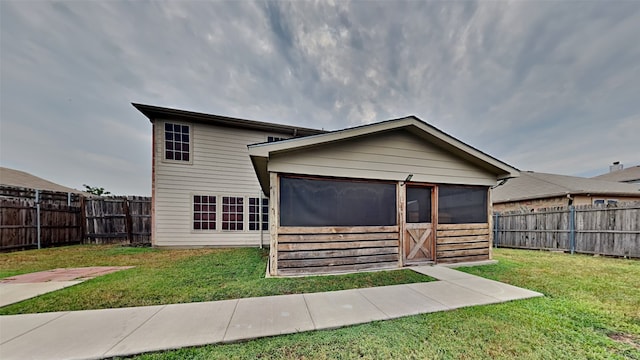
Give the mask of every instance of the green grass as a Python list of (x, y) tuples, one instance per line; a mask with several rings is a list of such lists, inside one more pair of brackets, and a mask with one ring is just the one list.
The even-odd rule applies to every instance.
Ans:
[(498, 249), (493, 253), (500, 262), (496, 265), (461, 269), (464, 271), (542, 292), (545, 297), (415, 316), (326, 331), (311, 332), (253, 340), (245, 343), (206, 346), (140, 355), (137, 359), (437, 359), (640, 359), (640, 261), (531, 251)]
[[(415, 316), (325, 331), (318, 331), (259, 339), (243, 343), (206, 346), (140, 355), (136, 359), (425, 359), (640, 359), (640, 261), (520, 250), (497, 249), (494, 253), (499, 264), (460, 270), (545, 293), (545, 297)], [(0, 255), (0, 277), (58, 267), (106, 265), (136, 265), (137, 268), (100, 277), (73, 287), (0, 309), (3, 314), (13, 313), (121, 306), (222, 299), (227, 298), (330, 290), (424, 280), (408, 271), (400, 271), (292, 279), (263, 279), (267, 252), (255, 249), (217, 250), (168, 250), (81, 246)]]
[(148, 248), (132, 248), (112, 246), (74, 246), (69, 247), (0, 254), (0, 278), (31, 272), (67, 267), (132, 265), (137, 267), (98, 277), (74, 286), (1, 308), (0, 315), (75, 310), (96, 309), (207, 301), (274, 295), (327, 291), (428, 281), (433, 279), (408, 270), (383, 271), (334, 276), (318, 276), (302, 278), (264, 278), (268, 251), (255, 248), (232, 249), (164, 250)]

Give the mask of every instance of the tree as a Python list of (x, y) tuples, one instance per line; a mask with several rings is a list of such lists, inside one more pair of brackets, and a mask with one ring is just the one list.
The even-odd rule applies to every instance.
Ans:
[(112, 194), (108, 191), (107, 191), (102, 187), (93, 187), (86, 184), (83, 184), (84, 188), (85, 186), (85, 191), (94, 195), (100, 196)]

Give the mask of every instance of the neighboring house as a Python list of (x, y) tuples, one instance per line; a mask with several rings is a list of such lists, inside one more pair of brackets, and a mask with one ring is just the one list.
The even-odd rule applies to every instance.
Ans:
[(614, 162), (610, 167), (609, 173), (604, 174), (593, 177), (591, 179), (599, 180), (619, 182), (625, 183), (636, 184), (640, 185), (640, 165), (634, 166), (624, 169), (624, 165), (618, 162)]
[[(499, 180), (518, 176), (518, 170), (450, 136), (412, 116), (354, 128), (330, 132), (133, 104), (153, 122), (153, 245), (158, 246), (188, 247), (203, 246), (270, 246), (270, 275), (282, 275), (354, 271), (363, 269), (395, 267), (418, 263), (471, 261), (489, 259), (491, 246), (490, 217), (491, 212), (490, 189)], [(274, 138), (286, 138), (280, 141), (268, 142)]]
[(636, 185), (563, 175), (523, 171), (518, 178), (510, 179), (504, 184), (493, 189), (493, 210), (499, 212), (516, 210), (533, 211), (542, 208), (576, 205), (603, 204), (611, 204), (619, 202), (640, 200), (640, 190)]
[(85, 192), (61, 185), (55, 183), (33, 175), (23, 171), (8, 168), (4, 167), (0, 167), (0, 185), (41, 190), (54, 191), (56, 192), (71, 193), (83, 195), (89, 195)]

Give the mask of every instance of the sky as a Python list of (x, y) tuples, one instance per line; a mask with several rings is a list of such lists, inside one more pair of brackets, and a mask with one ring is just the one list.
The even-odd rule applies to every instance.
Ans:
[(412, 115), (519, 169), (579, 176), (594, 176), (606, 172), (614, 160), (628, 166), (640, 164), (640, 1), (352, 1), (232, 1), (0, 1), (0, 164), (81, 190), (84, 184), (101, 187), (117, 195), (149, 195), (151, 191), (151, 122), (131, 106), (133, 102), (234, 117), (332, 130)]

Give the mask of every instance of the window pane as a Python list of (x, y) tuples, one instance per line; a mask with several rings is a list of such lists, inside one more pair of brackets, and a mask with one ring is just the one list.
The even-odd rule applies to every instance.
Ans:
[(189, 161), (189, 155), (190, 154), (186, 153), (184, 155), (183, 153), (182, 159), (185, 161)]
[(169, 123), (165, 123), (165, 131), (173, 131), (173, 125)]
[(173, 158), (173, 151), (166, 151), (166, 159), (172, 160)]
[(441, 185), (438, 189), (438, 223), (445, 224), (484, 223), (488, 223), (487, 210), (487, 196), (488, 188), (477, 186), (465, 186)]
[(314, 179), (281, 177), (280, 218), (281, 226), (375, 226), (396, 225), (396, 183), (386, 183), (349, 181), (328, 179)]
[(426, 187), (407, 186), (406, 191), (406, 222), (411, 223), (431, 223), (431, 194), (432, 188)]

